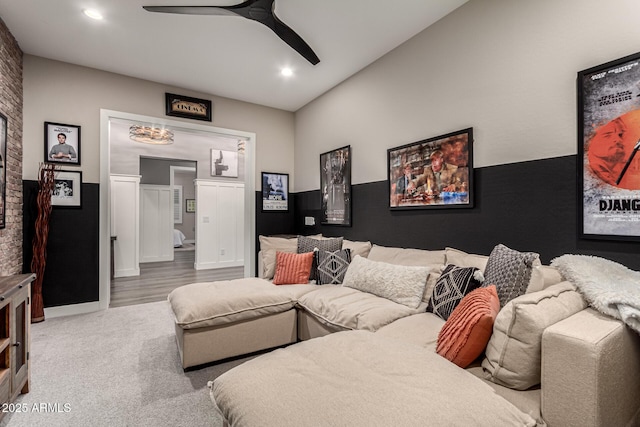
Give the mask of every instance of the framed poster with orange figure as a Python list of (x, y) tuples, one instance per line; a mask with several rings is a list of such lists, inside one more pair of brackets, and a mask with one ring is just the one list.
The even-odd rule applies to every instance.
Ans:
[(578, 105), (578, 153), (577, 157), (578, 185), (579, 235), (583, 238), (614, 240), (640, 240), (640, 134), (640, 52), (614, 61), (579, 72), (577, 81)]

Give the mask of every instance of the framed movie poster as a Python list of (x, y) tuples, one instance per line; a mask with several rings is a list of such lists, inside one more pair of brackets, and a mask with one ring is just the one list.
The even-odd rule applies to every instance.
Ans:
[(278, 173), (262, 172), (262, 212), (289, 212), (289, 174)]
[(5, 228), (6, 226), (6, 182), (7, 158), (7, 119), (4, 115), (0, 114), (0, 229)]
[(473, 136), (472, 127), (459, 131), (388, 149), (388, 195), (390, 210), (407, 209), (460, 208), (473, 208)]
[(346, 146), (341, 148), (321, 154), (320, 157), (320, 176), (322, 216), (320, 224), (327, 225), (351, 226), (351, 171), (350, 146)]
[(75, 165), (80, 165), (80, 126), (48, 122), (44, 122), (44, 154), (45, 162), (50, 163), (57, 163)]
[(584, 238), (640, 241), (640, 156), (638, 152), (640, 145), (640, 52), (614, 61), (579, 72), (577, 80), (578, 106), (578, 211), (579, 235)]
[(82, 171), (60, 171), (55, 174), (54, 182), (55, 182), (51, 200), (52, 206), (61, 207), (67, 207), (80, 208), (82, 204), (81, 201)]

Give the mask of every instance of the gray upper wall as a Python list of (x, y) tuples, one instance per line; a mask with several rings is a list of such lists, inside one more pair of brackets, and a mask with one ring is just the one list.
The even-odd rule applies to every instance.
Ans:
[(481, 167), (569, 155), (577, 153), (577, 132), (576, 77), (578, 71), (640, 51), (640, 26), (637, 21), (640, 11), (638, 0), (543, 0), (527, 1), (505, 0), (472, 0), (349, 79), (296, 112), (295, 123), (295, 184), (293, 192), (319, 189), (319, 154), (349, 144), (352, 148), (352, 180), (354, 184), (386, 180), (386, 149), (469, 127), (474, 127), (474, 167)]
[[(24, 146), (23, 179), (32, 180), (37, 179), (38, 164), (43, 161), (43, 127), (45, 121), (81, 125), (81, 166), (72, 169), (83, 171), (83, 182), (98, 183), (100, 179), (100, 108), (147, 116), (165, 118), (165, 92), (208, 99), (213, 101), (213, 120), (210, 125), (216, 127), (256, 133), (256, 169), (293, 174), (294, 126), (294, 114), (286, 111), (174, 87), (90, 68), (28, 55), (24, 55), (24, 123), (23, 134)], [(206, 122), (170, 117), (171, 120), (206, 125)], [(260, 188), (260, 174), (256, 173), (255, 188)]]

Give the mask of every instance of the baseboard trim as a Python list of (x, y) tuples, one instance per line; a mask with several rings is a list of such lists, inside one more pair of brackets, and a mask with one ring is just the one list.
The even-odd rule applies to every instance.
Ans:
[(218, 269), (232, 267), (240, 267), (244, 266), (244, 260), (237, 260), (239, 261), (216, 262), (194, 263), (194, 269), (199, 270)]
[(45, 314), (45, 318), (53, 318), (73, 315), (90, 313), (93, 312), (100, 311), (101, 309), (99, 301), (84, 303), (61, 306), (46, 308), (44, 310)]

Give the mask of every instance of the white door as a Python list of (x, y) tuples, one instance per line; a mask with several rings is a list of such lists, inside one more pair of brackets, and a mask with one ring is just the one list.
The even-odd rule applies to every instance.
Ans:
[(173, 202), (171, 186), (149, 185), (140, 185), (140, 263), (149, 262), (173, 261), (174, 257), (173, 244)]
[(139, 186), (140, 176), (110, 175), (111, 193), (111, 243), (113, 251), (114, 278), (140, 275), (139, 264)]

